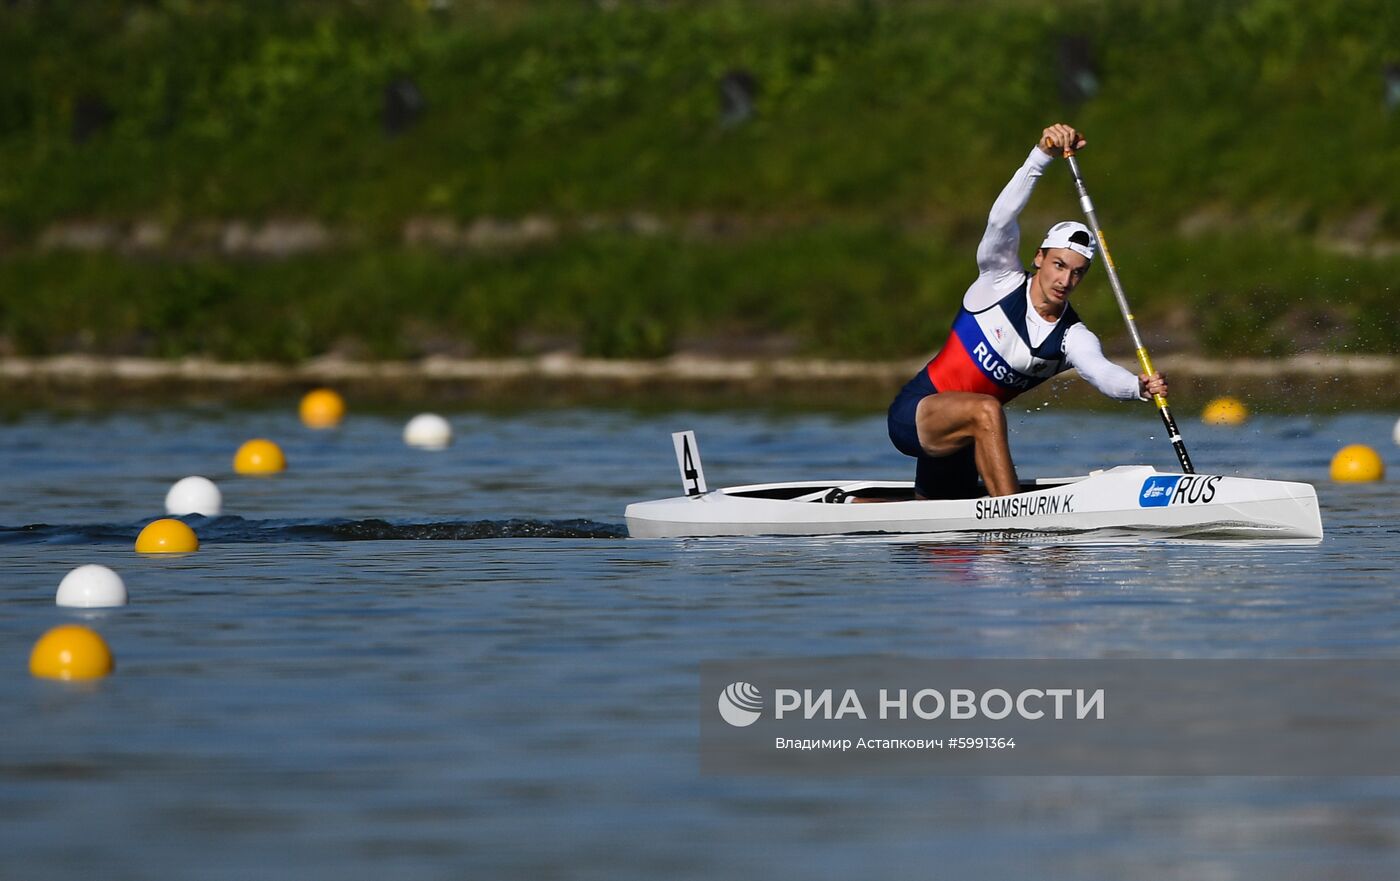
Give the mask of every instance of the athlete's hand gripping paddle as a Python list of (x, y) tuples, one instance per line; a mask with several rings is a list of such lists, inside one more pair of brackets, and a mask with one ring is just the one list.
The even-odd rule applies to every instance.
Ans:
[[(1096, 237), (1103, 256), (1111, 287), (1135, 347), (1138, 360), (1143, 372), (1149, 375), (1155, 373), (1145, 346), (1142, 341), (1126, 298), (1103, 232), (1081, 176), (1077, 161), (1071, 149), (1067, 148), (1063, 151), (1077, 189), (1081, 206)], [(1188, 474), (1195, 473), (1194, 469), (1177, 426), (1170, 412), (1166, 398), (1162, 395), (1154, 395), (1153, 400), (1157, 407), (1183, 471)]]

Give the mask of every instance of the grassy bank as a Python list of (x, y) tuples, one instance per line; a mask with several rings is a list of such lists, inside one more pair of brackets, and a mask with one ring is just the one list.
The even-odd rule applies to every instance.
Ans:
[[(401, 358), (427, 354), (496, 355), (561, 347), (601, 356), (651, 357), (696, 347), (733, 351), (764, 345), (799, 354), (888, 357), (927, 351), (941, 342), (970, 272), (969, 256), (946, 244), (876, 227), (831, 228), (730, 243), (700, 243), (665, 237), (591, 236), (546, 248), (488, 255), (448, 254), (426, 249), (378, 249), (265, 262), (192, 260), (170, 263), (108, 255), (45, 254), (7, 259), (0, 267), (0, 288), (7, 292), (0, 330), (22, 354), (49, 354), (70, 351), (291, 361), (332, 351), (355, 357)], [(1138, 292), (1139, 316), (1155, 352), (1199, 351), (1217, 355), (1285, 355), (1300, 351), (1396, 351), (1400, 342), (1391, 287), (1400, 271), (1400, 259), (1355, 261), (1304, 244), (1238, 236), (1204, 242), (1164, 242), (1119, 260), (1126, 286)], [(1123, 350), (1121, 322), (1103, 277), (1093, 277), (1075, 294), (1076, 308), (1113, 346)]]
[[(295, 359), (334, 350), (392, 358), (445, 349), (494, 355), (564, 342), (592, 355), (657, 355), (698, 340), (766, 339), (805, 353), (891, 356), (936, 346), (971, 272), (971, 256), (988, 204), (1048, 120), (1070, 117), (1092, 136), (1084, 167), (1152, 344), (1245, 356), (1321, 350), (1396, 350), (1400, 329), (1393, 288), (1400, 259), (1382, 246), (1400, 237), (1400, 110), (1386, 112), (1382, 72), (1400, 41), (1395, 3), (1165, 0), (945, 2), (489, 3), (170, 3), (43, 2), (6, 9), (0, 49), (16, 76), (0, 77), (0, 335), (20, 354), (75, 350)], [(247, 259), (170, 247), (134, 255), (113, 248), (84, 253), (46, 244), (46, 231), (70, 222), (151, 223), (173, 234), (203, 223), (302, 217), (347, 232), (322, 248), (283, 259)], [(403, 231), (417, 219), (519, 218), (543, 215), (583, 229), (522, 246), (477, 249), (411, 247)], [(1078, 211), (1060, 168), (1038, 192), (1028, 229)], [(720, 78), (736, 70), (756, 83), (750, 115), (727, 113), (717, 97)], [(1077, 297), (1080, 310), (1110, 338), (1117, 322), (1101, 276)], [(1098, 84), (1092, 95), (1064, 92), (1061, 56), (1085, 56)], [(587, 220), (638, 212), (664, 221), (661, 234), (598, 229)], [(423, 103), (386, 129), (386, 88), (408, 79)], [(729, 233), (698, 237), (675, 232), (696, 216), (716, 218)]]

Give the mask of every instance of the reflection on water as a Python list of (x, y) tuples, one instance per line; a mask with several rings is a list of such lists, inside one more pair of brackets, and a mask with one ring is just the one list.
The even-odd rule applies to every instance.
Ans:
[[(1193, 457), (1204, 470), (1318, 483), (1327, 538), (1303, 545), (1085, 539), (883, 537), (637, 541), (620, 538), (623, 505), (676, 492), (670, 430), (696, 428), (712, 485), (835, 476), (907, 479), (908, 462), (888, 447), (879, 418), (578, 411), (454, 416), (459, 444), (437, 455), (402, 447), (399, 419), (354, 417), (341, 432), (308, 433), (287, 412), (153, 411), (62, 421), (36, 414), (0, 428), (6, 579), (0, 613), (0, 703), (7, 711), (0, 765), (0, 876), (336, 877), (887, 877), (1139, 879), (1392, 877), (1400, 866), (1400, 785), (1389, 779), (755, 779), (698, 776), (697, 664), (704, 659), (882, 654), (946, 657), (1400, 657), (1396, 485), (1322, 485), (1329, 457), (1341, 443), (1368, 442), (1393, 460), (1389, 416), (1257, 419), (1242, 429), (1187, 429)], [(132, 605), (91, 617), (118, 656), (115, 676), (83, 691), (24, 676), (24, 654), (43, 629), (72, 618), (51, 603), (61, 575), (83, 562), (105, 562), (125, 577)], [(1153, 414), (1018, 414), (1013, 442), (1022, 474), (1066, 474), (1117, 463), (1172, 464), (1171, 447), (1151, 439)], [(137, 557), (128, 546), (176, 478), (199, 472), (220, 482), (228, 516), (198, 524), (204, 548), (182, 558)], [(287, 449), (291, 470), (273, 479), (232, 478), (228, 463), (238, 442), (271, 436)]]

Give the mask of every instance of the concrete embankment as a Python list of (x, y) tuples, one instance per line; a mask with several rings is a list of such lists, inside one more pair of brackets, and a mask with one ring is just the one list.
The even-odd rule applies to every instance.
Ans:
[[(922, 365), (922, 359), (869, 361), (786, 358), (723, 358), (685, 355), (653, 360), (616, 360), (549, 354), (535, 357), (492, 359), (427, 358), (415, 361), (371, 362), (324, 358), (297, 364), (218, 362), (200, 359), (171, 360), (80, 355), (0, 359), (0, 385), (12, 406), (119, 403), (123, 400), (216, 400), (245, 401), (291, 395), (317, 385), (328, 385), (385, 404), (432, 400), (446, 403), (503, 405), (623, 402), (640, 403), (669, 402), (867, 408), (872, 400), (891, 394)], [(1215, 394), (1237, 394), (1264, 408), (1319, 412), (1358, 408), (1387, 409), (1400, 405), (1400, 358), (1382, 355), (1301, 355), (1283, 359), (1212, 359), (1181, 354), (1158, 357), (1157, 364), (1173, 384), (1173, 399), (1191, 407)], [(1068, 405), (1091, 406), (1102, 399), (1069, 374), (1022, 398), (1029, 406), (1048, 398)]]

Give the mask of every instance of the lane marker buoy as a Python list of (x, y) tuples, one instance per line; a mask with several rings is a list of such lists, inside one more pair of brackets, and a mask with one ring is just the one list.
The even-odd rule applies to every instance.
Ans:
[(251, 475), (269, 474), (281, 472), (286, 468), (286, 459), (280, 447), (272, 441), (260, 437), (245, 442), (239, 448), (234, 457), (234, 468), (237, 473)]
[(135, 550), (139, 553), (155, 554), (174, 553), (187, 553), (197, 551), (199, 547), (198, 538), (192, 529), (181, 521), (168, 518), (163, 518), (151, 522), (142, 530), (135, 542)]
[(165, 502), (166, 512), (173, 516), (200, 515), (213, 517), (221, 514), (222, 504), (222, 493), (214, 482), (201, 476), (188, 476), (174, 483), (166, 495)]
[(1331, 480), (1338, 482), (1372, 482), (1381, 480), (1384, 475), (1384, 464), (1376, 450), (1364, 444), (1354, 444), (1343, 447), (1335, 454), (1331, 462), (1330, 470)]
[(61, 581), (57, 590), (55, 601), (58, 606), (78, 608), (98, 608), (122, 606), (127, 603), (128, 597), (124, 582), (118, 574), (109, 568), (98, 564), (87, 564), (71, 570)]
[(403, 437), (406, 444), (413, 447), (431, 450), (440, 450), (446, 448), (452, 441), (452, 428), (445, 418), (433, 413), (424, 413), (414, 417), (406, 424)]
[(115, 666), (112, 654), (107, 644), (100, 635), (86, 627), (69, 624), (50, 629), (37, 641), (30, 655), (29, 668), (34, 677), (71, 681), (101, 678), (112, 672)]
[(1244, 403), (1238, 399), (1230, 396), (1222, 396), (1211, 400), (1203, 410), (1202, 419), (1206, 424), (1215, 425), (1236, 426), (1242, 424), (1247, 420), (1249, 413)]
[(327, 429), (337, 427), (342, 421), (346, 412), (346, 405), (343, 398), (336, 392), (327, 388), (318, 388), (307, 393), (301, 400), (299, 407), (299, 414), (302, 421), (307, 427), (314, 429)]

